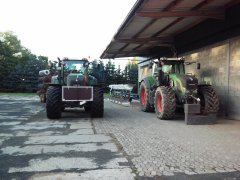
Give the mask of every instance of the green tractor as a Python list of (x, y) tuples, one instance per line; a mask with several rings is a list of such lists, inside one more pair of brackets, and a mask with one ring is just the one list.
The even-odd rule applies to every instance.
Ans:
[(91, 113), (91, 117), (103, 117), (104, 111), (104, 105), (103, 90), (102, 85), (97, 78), (89, 74), (89, 62), (87, 59), (75, 60), (66, 58), (61, 61), (58, 57), (58, 62), (54, 61), (57, 63), (56, 72), (51, 78), (51, 82), (47, 90), (46, 97), (47, 97), (46, 102), (46, 111), (48, 119), (57, 119), (61, 117), (61, 113), (67, 107), (73, 108), (76, 107), (84, 108), (86, 112), (87, 111)]
[[(186, 105), (192, 105), (190, 109), (200, 109), (194, 111), (201, 115), (216, 114), (219, 109), (219, 100), (216, 92), (211, 85), (202, 84), (198, 84), (198, 79), (194, 75), (190, 74), (185, 74), (185, 65), (191, 64), (193, 63), (186, 63), (183, 58), (158, 58), (160, 59), (150, 61), (146, 61), (140, 64), (139, 65), (139, 75), (140, 79), (139, 86), (139, 91), (141, 110), (147, 112), (155, 111), (159, 119), (173, 119), (177, 108), (182, 108)], [(201, 64), (197, 63), (197, 69), (200, 69), (200, 65)]]

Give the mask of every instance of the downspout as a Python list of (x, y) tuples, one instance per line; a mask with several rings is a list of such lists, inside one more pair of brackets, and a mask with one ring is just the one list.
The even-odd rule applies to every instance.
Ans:
[(228, 119), (229, 117), (229, 98), (230, 92), (229, 94), (230, 90), (230, 86), (229, 88), (230, 82), (230, 55), (231, 57), (230, 50), (230, 40), (228, 40), (227, 43), (227, 90), (225, 98), (225, 104), (226, 106), (225, 111), (225, 115)]

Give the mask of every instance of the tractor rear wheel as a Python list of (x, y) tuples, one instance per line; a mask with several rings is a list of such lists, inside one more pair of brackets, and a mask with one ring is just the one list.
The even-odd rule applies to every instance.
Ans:
[(104, 109), (104, 105), (103, 90), (101, 87), (93, 87), (93, 102), (91, 104), (91, 117), (95, 117), (100, 118), (98, 117), (103, 117)]
[(217, 113), (219, 109), (219, 99), (217, 94), (215, 90), (210, 86), (200, 86), (198, 89), (198, 94), (200, 98), (201, 112), (203, 114), (213, 113)]
[(146, 83), (143, 81), (142, 80), (140, 87), (140, 102), (141, 110), (145, 112), (150, 112), (154, 111), (154, 108), (151, 106), (149, 98), (150, 98), (149, 89), (147, 89)]
[(175, 94), (173, 90), (169, 87), (165, 86), (161, 86), (157, 88), (155, 94), (155, 111), (159, 119), (164, 119), (166, 120), (171, 119), (175, 116), (176, 104)]
[(61, 117), (62, 105), (62, 91), (61, 87), (54, 86), (50, 86), (47, 91), (47, 95), (46, 106), (47, 117), (50, 119), (59, 119)]

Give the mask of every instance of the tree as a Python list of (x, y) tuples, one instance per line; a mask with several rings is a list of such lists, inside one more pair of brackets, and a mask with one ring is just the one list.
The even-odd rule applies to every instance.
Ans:
[(124, 74), (125, 78), (127, 82), (128, 83), (133, 84), (137, 84), (138, 82), (138, 66), (136, 62), (136, 59), (133, 58), (133, 60), (128, 62), (126, 66), (125, 65)]
[(91, 64), (90, 68), (89, 69), (90, 75), (91, 75), (97, 78), (100, 84), (101, 83), (105, 83), (104, 69), (104, 65), (102, 61), (100, 61), (94, 60)]
[(115, 73), (116, 75), (115, 70), (115, 64), (111, 62), (113, 61), (109, 60), (105, 66), (105, 74), (107, 85), (114, 84), (115, 84)]
[(26, 48), (22, 46), (20, 41), (14, 33), (9, 31), (10, 32), (0, 32), (0, 78), (2, 82), (0, 86), (0, 90), (5, 91), (35, 91), (37, 86), (38, 80), (38, 71), (42, 69), (46, 69), (48, 65), (48, 57), (42, 56), (37, 56), (31, 53), (31, 51)]

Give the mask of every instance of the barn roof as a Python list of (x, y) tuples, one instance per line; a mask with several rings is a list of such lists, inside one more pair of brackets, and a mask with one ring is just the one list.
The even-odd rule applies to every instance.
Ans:
[(123, 22), (107, 47), (104, 51), (101, 56), (102, 59), (110, 59), (122, 57), (128, 57), (139, 56), (148, 57), (152, 55), (153, 49), (157, 47), (159, 51), (169, 49), (174, 51), (175, 37), (179, 34), (191, 28), (208, 19), (224, 20), (225, 16), (225, 10), (234, 5), (239, 3), (239, 0), (138, 0), (133, 7)]

